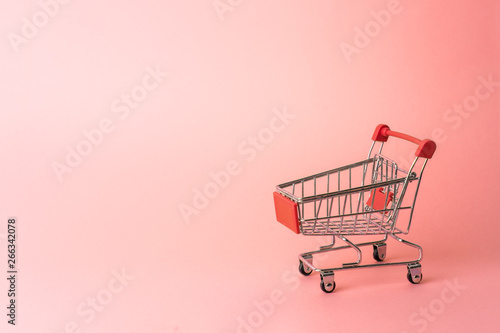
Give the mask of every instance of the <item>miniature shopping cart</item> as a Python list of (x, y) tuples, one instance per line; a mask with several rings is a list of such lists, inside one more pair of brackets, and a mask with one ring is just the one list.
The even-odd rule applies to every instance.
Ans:
[[(407, 279), (415, 285), (422, 280), (421, 268), (422, 248), (418, 245), (405, 240), (397, 236), (409, 232), (417, 195), (423, 172), (428, 161), (435, 153), (436, 145), (432, 140), (421, 140), (408, 135), (393, 131), (386, 125), (378, 125), (372, 137), (373, 141), (366, 160), (278, 185), (274, 194), (274, 200), (277, 220), (293, 231), (308, 236), (332, 236), (332, 243), (321, 247), (318, 250), (299, 254), (299, 272), (306, 276), (317, 270), (321, 276), (321, 289), (330, 294), (335, 288), (334, 271), (344, 269), (397, 265), (407, 265)], [(413, 162), (408, 171), (399, 168), (395, 161), (381, 154), (383, 146), (390, 136), (407, 140), (418, 145)], [(357, 255), (357, 261), (326, 269), (316, 267), (313, 263), (313, 256), (321, 253), (349, 248), (354, 249)], [(388, 236), (405, 245), (418, 249), (418, 258), (410, 261), (382, 262), (386, 257)], [(382, 239), (355, 244), (345, 236), (383, 235)], [(373, 263), (363, 264), (361, 247), (373, 245)], [(348, 244), (334, 248), (336, 237)], [(371, 155), (378, 148), (378, 153)]]

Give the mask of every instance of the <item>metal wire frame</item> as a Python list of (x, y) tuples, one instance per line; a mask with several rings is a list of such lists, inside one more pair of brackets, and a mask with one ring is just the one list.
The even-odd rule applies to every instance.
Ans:
[[(427, 159), (424, 159), (419, 175), (413, 171), (420, 157), (415, 158), (408, 171), (400, 170), (395, 162), (382, 155), (383, 141), (380, 145), (378, 153), (371, 157), (376, 141), (371, 146), (366, 160), (285, 183), (277, 186), (277, 191), (292, 200), (298, 203), (300, 230), (304, 235), (333, 235), (331, 244), (321, 246), (319, 250), (299, 254), (303, 274), (307, 275), (314, 271), (320, 271), (323, 291), (330, 292), (335, 288), (334, 271), (341, 269), (397, 265), (407, 265), (408, 271), (408, 278), (414, 283), (418, 283), (421, 279), (420, 261), (423, 255), (421, 246), (398, 237), (398, 233), (407, 234), (410, 228), (417, 196)], [(371, 245), (378, 248), (385, 247), (388, 236), (400, 243), (418, 249), (418, 258), (406, 261), (389, 262), (360, 265), (362, 258), (362, 253), (360, 247)], [(320, 253), (339, 250), (348, 248), (355, 249), (358, 258), (355, 262), (345, 263), (338, 267), (323, 269), (318, 268), (313, 265), (313, 255)], [(384, 239), (356, 244), (344, 236), (347, 235), (374, 235), (379, 234), (384, 235)], [(375, 207), (375, 195), (364, 206), (366, 194), (380, 189), (385, 193), (383, 208)], [(409, 211), (406, 228), (395, 227), (400, 211)], [(403, 200), (410, 184), (415, 184), (411, 204), (403, 206)], [(353, 187), (353, 170), (362, 169), (360, 186)], [(348, 245), (334, 247), (336, 238), (343, 240)], [(320, 180), (326, 177), (326, 189), (318, 189)], [(307, 218), (306, 205), (314, 208), (312, 217)], [(313, 193), (306, 196), (306, 186), (312, 183)], [(368, 171), (371, 164), (370, 184), (365, 185)], [(394, 200), (389, 200), (389, 195), (392, 191)], [(337, 186), (331, 182), (337, 179)], [(348, 174), (342, 178), (342, 172)], [(322, 211), (322, 205), (327, 208)]]
[[(366, 160), (285, 183), (277, 186), (277, 191), (298, 203), (298, 213), (301, 233), (305, 235), (360, 235), (396, 233), (408, 234), (416, 198), (426, 160), (419, 175), (412, 171), (419, 157), (417, 157), (408, 172), (398, 168), (396, 163), (381, 154), (382, 143), (378, 153), (371, 157), (373, 143)], [(411, 205), (403, 205), (404, 197), (411, 182), (417, 185)], [(406, 226), (397, 226), (399, 211), (409, 210), (409, 214)], [(380, 192), (385, 194), (382, 207), (374, 207), (376, 192)], [(353, 177), (355, 173), (362, 186), (353, 187)], [(365, 204), (365, 198), (371, 195), (372, 201)], [(365, 185), (369, 174), (369, 184)], [(392, 201), (389, 194), (393, 195)]]

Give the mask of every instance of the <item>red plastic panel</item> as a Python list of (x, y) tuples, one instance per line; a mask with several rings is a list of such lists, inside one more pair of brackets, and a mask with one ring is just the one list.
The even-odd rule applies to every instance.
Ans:
[(277, 192), (273, 193), (277, 221), (285, 226), (297, 234), (301, 233), (300, 232), (298, 217), (298, 212), (297, 203), (296, 203), (282, 195)]
[[(383, 192), (383, 188), (379, 188), (371, 191), (368, 199), (366, 203), (366, 205), (372, 207), (373, 210), (381, 210), (388, 209), (385, 207), (386, 193)], [(387, 201), (387, 208), (392, 200), (393, 200), (394, 194), (393, 192), (389, 192), (388, 198)], [(372, 199), (373, 201), (373, 206), (372, 203)], [(387, 211), (386, 214), (388, 213)]]

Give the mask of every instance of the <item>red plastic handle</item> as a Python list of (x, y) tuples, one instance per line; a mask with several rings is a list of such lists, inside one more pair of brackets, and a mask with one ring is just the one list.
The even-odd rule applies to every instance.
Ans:
[(432, 158), (433, 155), (436, 149), (436, 144), (434, 141), (426, 139), (422, 140), (416, 138), (412, 136), (398, 132), (390, 130), (389, 126), (382, 124), (377, 126), (371, 140), (375, 141), (386, 142), (390, 136), (400, 138), (409, 141), (418, 145), (419, 146), (415, 152), (415, 156), (426, 158)]

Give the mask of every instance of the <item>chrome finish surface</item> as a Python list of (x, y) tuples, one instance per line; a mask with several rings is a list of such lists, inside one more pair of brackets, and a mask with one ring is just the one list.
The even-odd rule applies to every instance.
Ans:
[[(419, 283), (422, 278), (420, 261), (422, 260), (423, 251), (421, 246), (398, 236), (409, 233), (415, 204), (423, 173), (428, 160), (424, 158), (415, 157), (408, 171), (401, 169), (394, 160), (382, 155), (383, 142), (372, 156), (377, 149), (374, 141), (365, 160), (278, 185), (275, 190), (297, 204), (300, 232), (307, 236), (331, 236), (331, 243), (322, 246), (317, 250), (306, 252), (299, 255), (301, 273), (307, 275), (314, 271), (321, 273), (321, 290), (330, 293), (335, 289), (334, 272), (338, 270), (402, 265), (406, 265), (408, 272), (407, 276), (411, 283)], [(344, 263), (333, 267), (321, 268), (312, 263), (315, 255), (349, 249), (356, 254), (356, 261)], [(417, 249), (419, 254), (407, 260), (390, 261), (387, 254), (388, 240)], [(373, 246), (373, 262), (364, 263), (361, 247)], [(382, 235), (381, 239), (356, 243), (351, 240), (353, 236), (366, 236), (369, 235)], [(346, 245), (335, 246), (337, 237)]]

